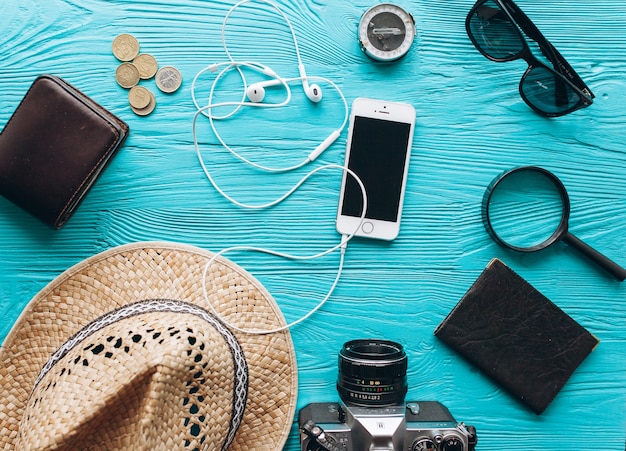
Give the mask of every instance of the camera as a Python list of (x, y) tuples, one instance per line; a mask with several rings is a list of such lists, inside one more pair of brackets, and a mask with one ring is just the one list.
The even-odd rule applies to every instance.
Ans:
[(417, 401), (403, 402), (407, 391), (407, 358), (402, 346), (394, 341), (377, 340), (353, 340), (345, 343), (339, 353), (337, 388), (341, 402), (311, 403), (302, 408), (299, 413), (301, 451), (474, 451), (477, 441), (476, 431), (474, 427), (457, 422), (446, 407), (437, 401)]

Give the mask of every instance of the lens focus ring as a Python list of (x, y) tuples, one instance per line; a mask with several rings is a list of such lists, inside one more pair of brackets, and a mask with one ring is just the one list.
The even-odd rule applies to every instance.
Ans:
[(394, 405), (403, 403), (407, 388), (406, 376), (407, 366), (407, 358), (402, 346), (395, 342), (384, 340), (355, 340), (345, 343), (339, 354), (339, 374), (337, 386), (341, 398), (345, 403), (366, 406)]

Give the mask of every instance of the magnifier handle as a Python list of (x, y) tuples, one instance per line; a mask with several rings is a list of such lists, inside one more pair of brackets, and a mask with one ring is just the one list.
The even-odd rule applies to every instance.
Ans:
[(616, 263), (594, 249), (570, 233), (568, 232), (563, 236), (562, 240), (566, 243), (576, 248), (588, 258), (600, 266), (620, 281), (624, 281), (626, 278), (626, 269), (620, 266)]

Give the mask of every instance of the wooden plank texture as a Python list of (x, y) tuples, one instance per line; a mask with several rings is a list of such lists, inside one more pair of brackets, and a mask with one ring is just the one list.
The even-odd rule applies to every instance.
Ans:
[[(484, 189), (500, 170), (533, 163), (551, 170), (561, 178), (572, 198), (571, 231), (616, 261), (626, 266), (626, 4), (623, 0), (519, 1), (520, 5), (597, 94), (593, 106), (558, 119), (546, 119), (532, 112), (520, 98), (516, 85), (527, 66), (521, 61), (499, 64), (488, 61), (471, 45), (463, 25), (471, 0), (398, 2), (414, 15), (419, 34), (407, 58), (391, 65), (376, 64), (361, 53), (355, 36), (360, 16), (372, 1), (282, 0), (277, 2), (293, 24), (308, 74), (330, 78), (340, 86), (349, 102), (360, 96), (413, 103), (418, 112), (401, 234), (392, 244), (355, 239), (348, 247), (344, 272), (335, 293), (321, 311), (292, 331), (299, 367), (299, 409), (310, 402), (336, 401), (337, 353), (347, 339), (377, 337), (403, 342), (409, 357), (409, 400), (436, 399), (445, 404), (457, 419), (477, 426), (480, 450), (563, 450), (589, 447), (609, 451), (624, 451), (626, 422), (626, 284), (615, 281), (562, 243), (537, 254), (522, 255), (499, 247), (488, 236), (481, 222), (480, 205)], [(221, 21), (234, 2), (223, 0), (4, 0), (0, 20), (0, 127), (4, 126), (35, 77), (45, 72), (61, 76), (129, 123), (132, 134), (66, 226), (53, 232), (0, 197), (0, 341), (4, 338), (26, 303), (55, 276), (84, 258), (117, 245), (144, 240), (174, 240), (214, 251), (245, 244), (312, 255), (339, 242), (333, 226), (341, 172), (325, 171), (312, 178), (291, 198), (275, 208), (249, 212), (233, 205), (220, 196), (203, 175), (193, 146), (191, 80), (206, 65), (227, 60), (220, 39)], [(599, 338), (600, 346), (585, 360), (549, 408), (538, 417), (436, 339), (432, 332), (493, 257), (498, 257)], [(343, 108), (337, 94), (325, 84), (324, 100), (317, 106), (308, 102), (298, 84), (293, 84), (293, 103), (281, 110), (249, 110), (217, 125), (227, 142), (255, 161), (286, 166), (300, 161), (343, 120)], [(337, 253), (305, 264), (242, 252), (226, 255), (256, 276), (275, 297), (288, 321), (300, 317), (324, 296), (334, 277), (338, 262)], [(267, 202), (286, 190), (310, 168), (343, 161), (347, 131), (314, 164), (292, 173), (271, 175), (246, 167), (219, 146), (205, 119), (197, 125), (202, 156), (221, 185), (243, 202)], [(286, 78), (299, 75), (292, 42), (284, 22), (261, 3), (244, 6), (234, 14), (226, 36), (235, 59), (262, 62)], [(158, 107), (149, 117), (138, 117), (128, 107), (127, 92), (116, 84), (114, 75), (118, 62), (111, 53), (112, 39), (120, 33), (131, 33), (139, 39), (142, 51), (153, 54), (161, 65), (177, 66), (184, 78), (182, 89), (170, 96), (157, 91), (153, 80), (141, 82), (155, 93)], [(232, 100), (240, 96), (236, 77), (229, 77), (217, 97)], [(205, 103), (214, 73), (201, 78), (199, 89)], [(285, 450), (300, 449), (295, 423)], [(267, 94), (275, 101), (283, 95), (278, 87)]]

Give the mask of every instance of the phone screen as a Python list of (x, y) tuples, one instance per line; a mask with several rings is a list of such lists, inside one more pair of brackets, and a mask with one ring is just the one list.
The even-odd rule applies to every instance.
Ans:
[[(348, 168), (354, 171), (359, 177), (365, 186), (368, 202), (367, 206), (366, 217), (370, 219), (395, 222), (398, 218), (410, 131), (411, 125), (406, 123), (356, 116), (354, 120), (351, 145), (348, 163)], [(346, 179), (341, 215), (359, 217), (362, 212), (363, 205), (361, 189), (353, 177)]]

